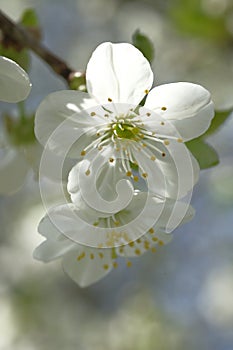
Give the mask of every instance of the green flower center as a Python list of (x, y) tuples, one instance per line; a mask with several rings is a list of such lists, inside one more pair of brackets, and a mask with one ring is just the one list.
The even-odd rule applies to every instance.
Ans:
[(121, 122), (116, 122), (118, 123), (114, 124), (113, 123), (112, 130), (117, 137), (121, 138), (134, 140), (138, 139), (138, 136), (140, 136), (140, 129), (137, 127), (130, 124), (125, 123)]

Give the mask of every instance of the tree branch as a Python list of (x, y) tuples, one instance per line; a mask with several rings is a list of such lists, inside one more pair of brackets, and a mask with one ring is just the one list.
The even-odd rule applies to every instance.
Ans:
[(67, 65), (67, 63), (51, 52), (45, 46), (41, 45), (39, 41), (29, 32), (22, 26), (14, 22), (0, 10), (0, 30), (2, 31), (3, 37), (5, 37), (13, 43), (15, 43), (18, 47), (23, 48), (27, 48), (31, 50), (35, 53), (51, 67), (55, 73), (59, 75), (65, 79), (69, 86), (70, 86), (72, 79), (81, 77), (85, 77), (84, 73), (76, 71)]

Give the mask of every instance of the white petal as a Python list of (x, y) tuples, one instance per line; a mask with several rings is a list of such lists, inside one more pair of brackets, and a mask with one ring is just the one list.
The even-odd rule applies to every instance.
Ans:
[(153, 80), (153, 75), (149, 63), (140, 51), (132, 45), (126, 43), (114, 44), (107, 42), (98, 46), (92, 55), (87, 66), (86, 76), (87, 80), (87, 88), (89, 93), (101, 104), (108, 103), (110, 98), (115, 103), (131, 103), (137, 106), (144, 96), (145, 95), (145, 91), (151, 88)]
[(0, 100), (7, 102), (11, 102), (15, 103), (26, 99), (30, 92), (31, 88), (31, 84), (29, 78), (27, 74), (18, 64), (11, 60), (5, 57), (0, 56)]
[[(64, 90), (66, 91), (58, 91), (47, 96), (39, 106), (36, 113), (35, 122), (35, 133), (37, 138), (42, 145), (44, 145), (48, 142), (47, 146), (51, 151), (55, 151), (59, 154), (67, 153), (71, 146), (85, 133), (83, 129), (93, 127), (95, 127), (98, 123), (97, 117), (94, 118), (90, 117), (88, 107), (97, 105), (95, 101), (89, 98), (88, 94), (80, 92)], [(102, 123), (102, 120), (98, 121)], [(83, 144), (86, 144), (85, 140)]]
[[(112, 269), (112, 265), (111, 250), (107, 249), (92, 249), (83, 247), (83, 252), (86, 255), (80, 260), (78, 260), (78, 256), (82, 253), (74, 251), (67, 253), (63, 259), (63, 262), (62, 262), (64, 270), (80, 287), (86, 287), (96, 282), (107, 275)], [(102, 258), (98, 255), (99, 253), (103, 254)]]
[(15, 192), (20, 189), (24, 182), (29, 169), (29, 166), (23, 154), (20, 152), (10, 148), (6, 148), (8, 149), (1, 150), (0, 157), (0, 194), (10, 194)]
[(51, 261), (59, 258), (65, 254), (69, 251), (73, 249), (78, 245), (62, 235), (61, 235), (59, 240), (56, 241), (52, 240), (47, 240), (43, 242), (35, 249), (33, 253), (33, 257), (38, 260), (40, 260), (44, 262), (49, 262)]
[(146, 100), (145, 107), (154, 111), (159, 114), (164, 118), (172, 122), (184, 140), (188, 140), (197, 137), (206, 131), (210, 125), (212, 119), (214, 115), (214, 109), (210, 94), (206, 89), (199, 85), (185, 82), (180, 82), (176, 83), (166, 84), (153, 88), (148, 95)]

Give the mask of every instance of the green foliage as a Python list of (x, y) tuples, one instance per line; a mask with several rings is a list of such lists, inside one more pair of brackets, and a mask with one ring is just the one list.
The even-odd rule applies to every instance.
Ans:
[(140, 50), (150, 63), (153, 61), (154, 57), (154, 46), (152, 42), (146, 35), (142, 33), (138, 30), (136, 30), (133, 35), (132, 38), (133, 45)]
[(217, 111), (216, 110), (215, 115), (211, 123), (210, 127), (203, 136), (204, 137), (208, 136), (216, 132), (228, 118), (231, 114), (233, 111), (233, 107), (226, 110), (221, 111)]
[(212, 146), (211, 146), (207, 143), (200, 137), (193, 140), (186, 142), (186, 145), (190, 151), (197, 160), (201, 169), (206, 169), (216, 165), (219, 163), (219, 158), (217, 153)]
[(170, 15), (172, 20), (178, 29), (184, 33), (187, 33), (196, 36), (205, 38), (212, 41), (217, 42), (222, 45), (225, 42), (229, 40), (231, 36), (227, 28), (226, 22), (227, 22), (225, 13), (216, 14), (215, 16), (211, 16), (208, 12), (203, 9), (203, 5), (201, 0), (175, 0), (171, 9)]
[(39, 28), (39, 20), (37, 15), (34, 9), (26, 9), (23, 13), (21, 17), (20, 22), (24, 27), (29, 28)]

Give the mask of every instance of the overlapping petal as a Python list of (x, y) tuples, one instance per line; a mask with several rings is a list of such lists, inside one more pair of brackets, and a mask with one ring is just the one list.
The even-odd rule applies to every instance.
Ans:
[(210, 94), (205, 88), (199, 85), (186, 82), (179, 82), (177, 83), (173, 83), (161, 85), (152, 89), (148, 95), (145, 103), (145, 107), (154, 111), (159, 114), (164, 118), (172, 122), (184, 140), (188, 140), (197, 137), (206, 131), (208, 128), (214, 115), (214, 109)]
[(112, 100), (115, 103), (126, 103), (138, 105), (144, 96), (151, 88), (153, 80), (153, 74), (149, 63), (140, 51), (132, 45), (125, 43), (114, 44), (107, 42), (98, 46), (92, 55), (87, 66), (86, 75), (88, 92), (101, 104), (105, 104)]
[(26, 72), (16, 63), (8, 58), (0, 56), (0, 100), (7, 102), (15, 103), (26, 99), (30, 92), (31, 88), (31, 84), (28, 76)]

